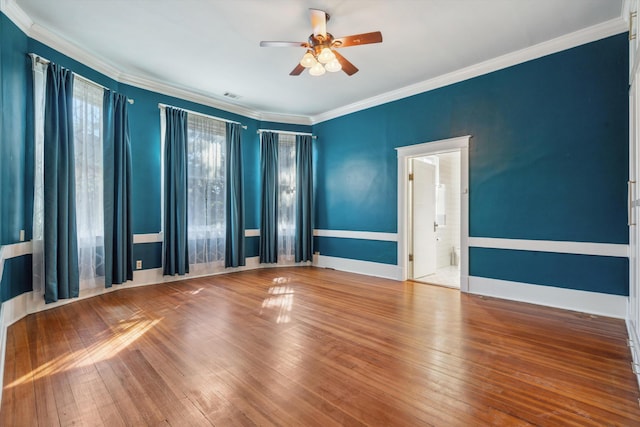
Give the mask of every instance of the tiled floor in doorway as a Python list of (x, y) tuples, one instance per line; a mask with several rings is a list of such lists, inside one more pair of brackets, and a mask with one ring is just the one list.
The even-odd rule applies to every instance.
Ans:
[(460, 266), (448, 266), (439, 269), (434, 273), (429, 275), (420, 277), (415, 279), (415, 280), (426, 283), (450, 287), (460, 288)]

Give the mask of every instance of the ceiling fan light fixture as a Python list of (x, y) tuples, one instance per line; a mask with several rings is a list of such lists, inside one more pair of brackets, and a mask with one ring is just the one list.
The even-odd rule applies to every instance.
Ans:
[(380, 31), (358, 34), (336, 38), (325, 29), (330, 16), (324, 10), (310, 8), (310, 15), (313, 32), (308, 38), (306, 42), (276, 41), (260, 41), (260, 47), (301, 47), (307, 50), (299, 62), (289, 74), (291, 76), (300, 76), (305, 69), (309, 69), (309, 73), (313, 76), (320, 76), (328, 72), (336, 72), (341, 70), (349, 76), (358, 72), (358, 68), (338, 52), (337, 48), (370, 44), (382, 42), (382, 35)]
[(309, 69), (309, 74), (313, 76), (319, 76), (324, 75), (326, 71), (324, 66), (320, 63), (316, 61), (316, 64), (310, 68)]
[(336, 58), (334, 53), (333, 52), (330, 48), (324, 47), (321, 51), (317, 59), (320, 63), (325, 64), (331, 61)]
[(313, 67), (316, 63), (317, 65), (317, 61), (313, 55), (310, 51), (307, 51), (301, 60), (300, 63), (303, 67), (308, 68)]
[(336, 72), (341, 71), (342, 67), (340, 63), (337, 59), (338, 58), (334, 58), (334, 59), (328, 62), (325, 66), (326, 71), (332, 72)]

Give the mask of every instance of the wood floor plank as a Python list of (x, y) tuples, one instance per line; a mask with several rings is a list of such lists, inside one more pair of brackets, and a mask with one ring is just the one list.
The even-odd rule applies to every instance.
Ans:
[(229, 426), (282, 425), (330, 426), (401, 425), (414, 426), (529, 425), (621, 426), (640, 425), (639, 391), (631, 366), (624, 321), (461, 293), (454, 290), (411, 282), (400, 282), (317, 268), (263, 269), (125, 289), (27, 316), (8, 329), (0, 425), (22, 426), (93, 425), (118, 426), (163, 425)]
[(120, 355), (108, 359), (97, 362), (97, 368), (119, 412), (126, 421), (128, 425), (134, 426), (141, 425), (158, 425), (164, 421), (164, 416), (160, 409), (152, 399), (150, 395), (134, 377), (130, 370), (130, 367), (123, 362)]
[(25, 329), (25, 323), (7, 332), (7, 338), (5, 364), (5, 377), (18, 383), (9, 390), (10, 395), (8, 398), (12, 403), (8, 425), (17, 425), (21, 423), (25, 425), (32, 425), (37, 424), (36, 412), (33, 409), (32, 401), (35, 401), (35, 391), (30, 374), (32, 367), (31, 359), (29, 354), (24, 355), (28, 350), (28, 341)]

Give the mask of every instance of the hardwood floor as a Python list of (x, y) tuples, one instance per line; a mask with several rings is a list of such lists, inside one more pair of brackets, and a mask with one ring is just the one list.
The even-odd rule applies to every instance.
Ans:
[(0, 426), (105, 425), (235, 426), (264, 425), (329, 426), (333, 425), (464, 426), (489, 425), (640, 425), (639, 393), (629, 357), (624, 321), (464, 294), (455, 290), (416, 283), (393, 281), (310, 267), (265, 269), (122, 290), (28, 316), (9, 327)]

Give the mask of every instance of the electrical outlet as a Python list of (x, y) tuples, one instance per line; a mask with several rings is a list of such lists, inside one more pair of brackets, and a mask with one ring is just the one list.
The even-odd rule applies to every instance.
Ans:
[(19, 233), (19, 240), (20, 242), (24, 242), (25, 240), (25, 230), (20, 230)]
[(142, 269), (142, 260), (137, 260), (136, 263), (136, 269), (138, 270)]

